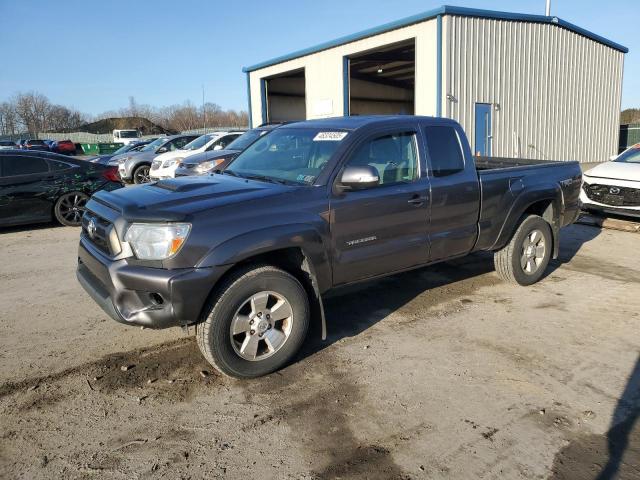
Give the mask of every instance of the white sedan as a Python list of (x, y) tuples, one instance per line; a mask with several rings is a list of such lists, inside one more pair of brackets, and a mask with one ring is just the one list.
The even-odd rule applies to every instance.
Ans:
[(180, 149), (164, 153), (159, 155), (154, 158), (150, 169), (150, 179), (155, 180), (175, 177), (175, 171), (185, 158), (205, 151), (222, 149), (244, 132), (213, 132), (215, 133), (205, 134), (195, 139)]
[(599, 165), (589, 170), (583, 174), (583, 185), (580, 198), (584, 209), (616, 214), (640, 217), (640, 144), (636, 144), (608, 162)]

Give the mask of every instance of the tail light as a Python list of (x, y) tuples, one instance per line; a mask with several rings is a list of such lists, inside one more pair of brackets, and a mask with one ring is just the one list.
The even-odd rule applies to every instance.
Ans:
[(104, 178), (110, 181), (117, 182), (121, 182), (120, 175), (119, 177), (118, 171), (118, 167), (107, 167), (102, 173), (103, 178)]

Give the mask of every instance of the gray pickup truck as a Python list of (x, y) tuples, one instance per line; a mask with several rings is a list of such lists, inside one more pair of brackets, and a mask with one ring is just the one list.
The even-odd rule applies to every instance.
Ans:
[(77, 276), (84, 289), (114, 319), (124, 324), (158, 328), (195, 325), (197, 342), (205, 358), (223, 374), (244, 378), (262, 376), (287, 364), (301, 347), (311, 321), (320, 321), (323, 338), (326, 331), (321, 297), (330, 289), (452, 259), (482, 250), (494, 252), (495, 268), (504, 280), (527, 286), (541, 279), (551, 257), (558, 256), (559, 229), (573, 222), (578, 215), (581, 172), (578, 163), (485, 158), (474, 159), (461, 125), (449, 119), (408, 116), (371, 116), (308, 121), (284, 125), (259, 139), (232, 161), (224, 171), (204, 177), (179, 178), (110, 192), (97, 192), (87, 204), (79, 246)]

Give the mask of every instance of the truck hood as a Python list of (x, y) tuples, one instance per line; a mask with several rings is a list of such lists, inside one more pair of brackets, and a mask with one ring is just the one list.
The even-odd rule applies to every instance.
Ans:
[(640, 181), (640, 164), (635, 163), (613, 162), (607, 162), (594, 167), (583, 174), (588, 177), (594, 177), (616, 179), (630, 181)]
[[(200, 177), (186, 177), (164, 180), (154, 183), (124, 188), (112, 192), (100, 191), (93, 195), (91, 200), (105, 205), (119, 212), (127, 221), (171, 222), (176, 221), (188, 221), (191, 215), (197, 212), (236, 203), (255, 200), (262, 200), (291, 190), (293, 187), (233, 177), (225, 175), (212, 175)], [(92, 209), (90, 203), (87, 208)]]

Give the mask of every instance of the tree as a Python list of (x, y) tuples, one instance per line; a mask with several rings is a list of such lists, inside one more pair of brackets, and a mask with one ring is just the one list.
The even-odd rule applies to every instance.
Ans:
[(640, 109), (634, 108), (629, 108), (631, 109), (626, 109), (621, 112), (620, 120), (620, 124), (640, 123)]

